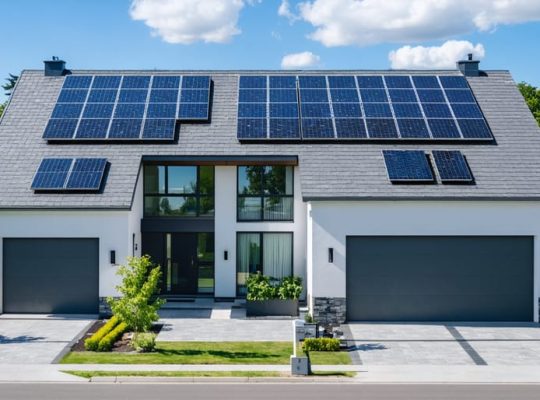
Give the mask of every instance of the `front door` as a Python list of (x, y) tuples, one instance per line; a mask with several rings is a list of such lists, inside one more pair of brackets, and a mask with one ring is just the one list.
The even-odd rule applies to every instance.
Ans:
[(170, 295), (197, 295), (198, 267), (197, 253), (198, 237), (197, 233), (173, 233), (171, 234), (166, 234), (166, 262), (163, 279), (164, 285), (162, 293)]
[(153, 262), (162, 268), (162, 282), (160, 294), (167, 296), (176, 296), (211, 295), (214, 291), (214, 233), (143, 233), (142, 252), (150, 256)]

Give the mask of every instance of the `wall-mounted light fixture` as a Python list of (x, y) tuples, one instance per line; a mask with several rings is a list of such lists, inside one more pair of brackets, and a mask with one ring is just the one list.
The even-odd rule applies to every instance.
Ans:
[(228, 260), (228, 252), (226, 249), (224, 252), (224, 260)]
[(116, 263), (116, 252), (115, 250), (111, 250), (110, 253), (110, 263), (113, 265), (117, 264)]
[(334, 259), (334, 249), (332, 248), (328, 248), (328, 261), (329, 263), (333, 263)]

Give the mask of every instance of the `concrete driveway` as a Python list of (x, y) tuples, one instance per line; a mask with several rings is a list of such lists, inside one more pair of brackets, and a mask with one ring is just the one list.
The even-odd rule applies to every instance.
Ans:
[(93, 322), (92, 317), (62, 316), (47, 317), (41, 316), (17, 316), (1, 315), (0, 320), (0, 364), (43, 364), (52, 363), (58, 355)]
[(350, 340), (349, 344), (354, 346), (355, 350), (350, 353), (355, 364), (390, 366), (395, 365), (531, 365), (540, 366), (540, 325), (533, 323), (522, 323), (516, 324), (502, 323), (377, 323), (350, 323), (342, 327), (346, 337)]

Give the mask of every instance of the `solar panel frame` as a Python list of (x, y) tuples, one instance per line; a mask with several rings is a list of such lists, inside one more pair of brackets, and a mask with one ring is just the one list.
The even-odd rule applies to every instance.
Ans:
[(474, 179), (470, 167), (467, 162), (465, 157), (459, 150), (433, 150), (432, 154), (440, 179), (442, 183), (473, 183)]
[(64, 192), (75, 191), (94, 192), (99, 190), (102, 186), (107, 164), (107, 159), (103, 158), (43, 158), (34, 175), (31, 185), (31, 189), (37, 192), (42, 191)]

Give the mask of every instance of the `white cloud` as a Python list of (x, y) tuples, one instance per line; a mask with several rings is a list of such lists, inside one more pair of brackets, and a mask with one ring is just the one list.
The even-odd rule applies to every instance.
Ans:
[(317, 65), (320, 61), (320, 57), (308, 51), (296, 53), (285, 55), (282, 60), (281, 65), (282, 69), (300, 69), (312, 67)]
[(309, 0), (299, 4), (300, 15), (302, 19), (313, 25), (315, 29), (309, 37), (322, 43), (326, 46), (369, 45), (387, 42), (403, 43), (437, 39), (478, 31), (491, 31), (500, 25), (515, 24), (540, 20), (540, 1), (535, 0), (332, 0)]
[(451, 69), (455, 68), (455, 62), (466, 58), (467, 54), (472, 53), (475, 59), (480, 60), (485, 56), (485, 50), (482, 44), (475, 45), (468, 41), (462, 41), (450, 40), (439, 46), (428, 47), (420, 46), (413, 47), (409, 46), (404, 46), (396, 50), (389, 53), (389, 58), (391, 62), (391, 67), (395, 69)]
[[(160, 37), (165, 41), (171, 43), (189, 44), (200, 41), (206, 42), (221, 43), (230, 41), (233, 36), (241, 32), (237, 25), (239, 14), (245, 3), (245, 0), (133, 0), (130, 9), (130, 16), (135, 20), (141, 20), (152, 29), (152, 34)], [(252, 0), (247, 4), (257, 3)]]
[(278, 15), (287, 18), (291, 24), (300, 19), (300, 17), (296, 14), (294, 14), (291, 10), (290, 4), (288, 0), (282, 0), (282, 1), (278, 9)]

